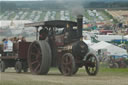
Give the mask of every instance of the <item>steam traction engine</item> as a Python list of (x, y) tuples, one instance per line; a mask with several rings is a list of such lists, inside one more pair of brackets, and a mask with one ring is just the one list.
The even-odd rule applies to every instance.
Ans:
[[(96, 75), (98, 71), (98, 60), (96, 56), (94, 54), (90, 53), (90, 51), (87, 45), (87, 44), (82, 41), (82, 24), (83, 20), (81, 15), (77, 17), (77, 22), (67, 21), (58, 20), (48, 21), (43, 22), (31, 23), (25, 24), (26, 27), (36, 27), (37, 31), (37, 36), (39, 35), (39, 40), (37, 40), (31, 43), (28, 50), (28, 63), (30, 70), (33, 74), (40, 74), (44, 75), (48, 73), (50, 67), (58, 67), (59, 71), (64, 75), (69, 76), (75, 74), (78, 70), (81, 67), (85, 66), (85, 68), (88, 74), (91, 75)], [(39, 31), (39, 27), (42, 27), (42, 29)], [(38, 35), (38, 30), (39, 32), (39, 34)]]

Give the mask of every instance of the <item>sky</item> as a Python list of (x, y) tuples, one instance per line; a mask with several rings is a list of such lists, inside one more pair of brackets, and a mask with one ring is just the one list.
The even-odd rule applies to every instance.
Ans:
[(44, 1), (42, 0), (0, 0), (1, 1)]
[[(44, 0), (0, 0), (0, 1), (44, 1)], [(128, 0), (106, 0), (106, 1), (128, 1)], [(103, 0), (85, 0), (85, 1), (103, 1)], [(56, 1), (64, 1), (64, 0), (56, 0)], [(54, 0), (51, 0), (51, 1), (54, 1)], [(47, 0), (46, 1), (47, 1)], [(50, 0), (49, 1), (50, 1)], [(73, 0), (72, 0), (73, 1)], [(104, 0), (105, 1), (105, 0)]]
[(44, 1), (42, 0), (0, 0), (1, 1)]
[[(43, 0), (0, 0), (1, 1), (45, 1)], [(128, 1), (128, 0), (85, 0), (86, 1)], [(64, 0), (50, 0), (53, 1), (66, 1)], [(44, 0), (47, 1), (51, 1), (49, 0)], [(74, 0), (72, 0), (72, 1), (73, 1)], [(84, 0), (83, 0), (83, 1), (84, 1)]]

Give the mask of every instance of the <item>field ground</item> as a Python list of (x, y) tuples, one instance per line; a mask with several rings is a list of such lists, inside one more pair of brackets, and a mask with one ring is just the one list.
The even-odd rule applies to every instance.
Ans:
[(122, 11), (124, 10), (111, 10), (113, 11), (108, 11), (108, 13), (110, 13), (113, 17), (119, 21), (123, 21), (124, 22), (127, 24), (128, 24), (128, 10)]
[(48, 74), (49, 75), (33, 75), (30, 73), (24, 73), (18, 74), (14, 72), (13, 68), (8, 70), (4, 73), (0, 73), (0, 85), (128, 85), (128, 68), (126, 69), (115, 69), (101, 68), (97, 76), (88, 76), (85, 71), (84, 68), (80, 69), (78, 73), (77, 74), (70, 77), (64, 76), (59, 73), (58, 69), (54, 68), (52, 68)]

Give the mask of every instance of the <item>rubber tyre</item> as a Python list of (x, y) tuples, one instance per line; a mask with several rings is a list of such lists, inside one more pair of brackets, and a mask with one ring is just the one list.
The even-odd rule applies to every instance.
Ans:
[[(75, 63), (74, 56), (70, 53), (65, 53), (62, 57), (61, 63), (61, 67), (60, 72), (62, 72), (62, 74), (66, 76), (70, 76), (74, 74), (73, 73), (75, 69)], [(69, 57), (67, 59), (69, 59), (69, 62), (68, 62), (67, 62), (66, 58), (67, 55)], [(67, 66), (67, 64), (66, 64), (64, 64), (65, 60), (66, 60), (66, 63), (67, 63), (69, 64), (68, 65), (71, 65), (69, 66)], [(70, 63), (70, 61), (71, 61), (71, 62)], [(70, 69), (70, 70), (69, 71), (69, 69)]]
[(31, 64), (30, 58), (30, 54), (31, 46), (33, 46), (33, 44), (38, 44), (40, 46), (41, 54), (41, 64), (39, 70), (36, 72), (32, 71), (34, 70), (32, 69), (29, 70), (33, 73), (32, 74), (42, 75), (46, 75), (48, 72), (50, 68), (51, 64), (51, 59), (52, 59), (50, 46), (49, 46), (48, 42), (44, 40), (39, 40), (41, 41), (35, 41), (32, 43), (31, 44), (29, 48), (28, 55), (28, 64), (30, 68), (32, 68), (30, 64)]
[(1, 61), (0, 64), (0, 72), (5, 72), (6, 66), (4, 61)]
[(85, 68), (88, 75), (93, 76), (94, 76), (98, 73), (99, 69), (99, 62), (97, 57), (93, 54), (89, 54), (86, 59), (87, 62), (88, 60), (92, 55), (95, 59), (96, 61), (95, 65), (96, 64), (95, 68), (96, 66), (96, 70), (92, 73), (90, 72), (87, 65), (85, 65)]
[(24, 68), (23, 71), (24, 72), (28, 72), (28, 68)]
[(15, 68), (15, 69), (17, 73), (21, 73), (22, 69), (22, 62), (20, 61), (16, 61)]
[(28, 66), (27, 62), (23, 62), (22, 66), (23, 65), (22, 71), (23, 69), (23, 72), (28, 72)]
[[(75, 68), (72, 74), (73, 74), (73, 75), (77, 73), (79, 69), (80, 68), (76, 67)], [(63, 73), (60, 66), (58, 68), (60, 73), (63, 74)]]

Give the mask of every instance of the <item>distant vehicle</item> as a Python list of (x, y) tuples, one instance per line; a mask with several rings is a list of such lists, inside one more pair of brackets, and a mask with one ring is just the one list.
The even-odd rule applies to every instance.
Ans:
[(113, 33), (107, 33), (107, 35), (116, 35)]
[(113, 31), (111, 30), (100, 30), (100, 34), (105, 35), (107, 35), (109, 33), (113, 33)]
[(112, 55), (111, 57), (110, 55), (109, 66), (111, 68), (124, 68), (128, 67), (128, 55), (116, 56), (118, 55)]
[(21, 42), (13, 44), (13, 49), (12, 47), (13, 51), (8, 51), (4, 52), (3, 48), (5, 47), (2, 45), (0, 45), (0, 70), (1, 72), (5, 72), (6, 69), (10, 67), (14, 67), (17, 73), (23, 72), (22, 71), (22, 69), (25, 73), (26, 72), (28, 71), (27, 56), (28, 48), (30, 44), (30, 42)]

